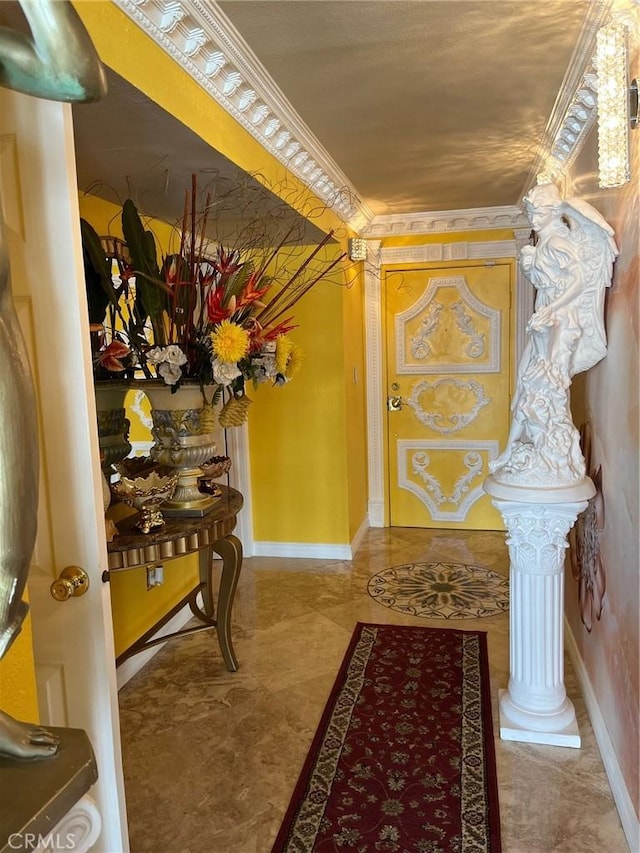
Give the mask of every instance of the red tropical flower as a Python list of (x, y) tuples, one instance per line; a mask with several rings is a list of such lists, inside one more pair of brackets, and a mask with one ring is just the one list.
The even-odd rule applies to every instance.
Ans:
[(101, 352), (96, 356), (95, 362), (107, 370), (113, 372), (123, 372), (127, 367), (122, 363), (121, 359), (129, 355), (131, 351), (130, 348), (120, 341), (114, 340)]
[(211, 289), (207, 298), (207, 307), (208, 321), (211, 323), (217, 323), (230, 317), (231, 311), (227, 308), (223, 308), (224, 295), (222, 287), (215, 287)]
[(240, 296), (237, 305), (237, 309), (253, 303), (262, 298), (270, 288), (270, 284), (267, 284), (264, 288), (255, 287), (256, 283), (259, 282), (259, 277), (258, 273), (253, 273), (249, 278)]
[(243, 264), (239, 262), (239, 252), (236, 250), (232, 250), (227, 253), (223, 247), (219, 246), (217, 251), (218, 259), (212, 263), (214, 270), (222, 276), (229, 276), (241, 268)]

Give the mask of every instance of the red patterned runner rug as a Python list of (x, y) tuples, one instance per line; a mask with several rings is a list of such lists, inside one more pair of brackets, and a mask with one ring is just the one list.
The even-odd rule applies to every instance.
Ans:
[(358, 623), (298, 782), (272, 853), (301, 853), (393, 851), (407, 853), (500, 853), (501, 843), (486, 639), (484, 632)]

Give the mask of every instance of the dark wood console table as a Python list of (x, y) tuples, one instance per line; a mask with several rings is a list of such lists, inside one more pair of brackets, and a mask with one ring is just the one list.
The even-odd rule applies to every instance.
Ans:
[[(108, 581), (111, 572), (153, 566), (173, 558), (195, 553), (199, 554), (199, 584), (156, 623), (137, 641), (117, 658), (117, 664), (143, 650), (178, 636), (215, 628), (225, 665), (229, 671), (236, 671), (238, 666), (230, 635), (231, 611), (242, 563), (242, 544), (232, 533), (236, 525), (236, 517), (243, 504), (242, 494), (231, 487), (220, 486), (221, 494), (211, 511), (201, 518), (167, 518), (164, 526), (143, 535), (133, 527), (139, 514), (135, 513), (117, 522), (119, 534), (107, 545), (109, 571), (103, 574), (103, 581)], [(191, 611), (203, 624), (157, 637), (153, 635), (185, 605), (189, 604)], [(216, 607), (214, 601), (212, 556), (214, 552), (222, 557), (222, 569)], [(204, 610), (197, 603), (197, 593), (202, 593)]]

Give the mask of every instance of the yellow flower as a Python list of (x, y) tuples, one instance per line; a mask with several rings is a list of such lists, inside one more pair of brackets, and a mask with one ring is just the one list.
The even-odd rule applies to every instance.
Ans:
[(301, 347), (297, 344), (293, 342), (292, 346), (287, 364), (285, 374), (286, 378), (289, 379), (299, 372), (304, 358), (304, 353)]
[(277, 373), (285, 374), (287, 366), (294, 344), (288, 336), (284, 335), (280, 335), (276, 338), (275, 359), (275, 365)]
[(249, 346), (249, 334), (247, 330), (228, 320), (223, 320), (215, 331), (210, 334), (213, 352), (220, 361), (229, 363), (233, 363), (237, 362), (247, 354)]

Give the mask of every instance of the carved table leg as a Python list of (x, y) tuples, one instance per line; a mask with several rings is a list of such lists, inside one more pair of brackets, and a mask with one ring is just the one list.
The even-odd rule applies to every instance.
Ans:
[(213, 619), (215, 614), (212, 577), (212, 563), (213, 549), (210, 545), (201, 549), (198, 554), (200, 583), (203, 585), (201, 590), (203, 601), (203, 608), (204, 612), (209, 619)]
[(231, 612), (242, 563), (242, 544), (236, 536), (230, 535), (225, 538), (217, 541), (211, 546), (213, 550), (222, 557), (223, 563), (219, 589), (216, 628), (219, 642), (224, 661), (229, 671), (237, 671), (238, 663), (232, 646), (230, 630), (231, 626)]

